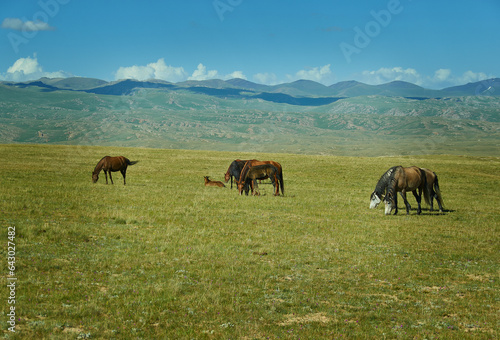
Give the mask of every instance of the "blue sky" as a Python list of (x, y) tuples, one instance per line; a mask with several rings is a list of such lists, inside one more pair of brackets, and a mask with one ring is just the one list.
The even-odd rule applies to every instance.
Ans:
[(429, 88), (441, 88), (500, 76), (500, 0), (471, 1), (389, 0), (360, 1), (330, 0), (289, 1), (235, 0), (134, 1), (128, 0), (24, 0), (20, 1), (3, 1), (0, 5), (0, 80), (24, 81), (43, 77), (60, 77), (77, 76), (99, 78), (109, 81), (127, 78), (143, 80), (154, 78), (175, 82), (187, 80), (243, 78), (258, 83), (275, 84), (306, 78), (328, 85), (347, 80), (355, 80), (371, 84), (378, 84), (396, 80), (404, 80)]

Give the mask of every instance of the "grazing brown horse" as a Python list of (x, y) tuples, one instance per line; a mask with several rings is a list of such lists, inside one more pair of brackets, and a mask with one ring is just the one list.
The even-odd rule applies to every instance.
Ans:
[[(239, 187), (240, 182), (244, 182), (244, 181), (246, 174), (249, 170), (251, 168), (258, 165), (272, 165), (277, 168), (277, 175), (280, 178), (279, 183), (282, 195), (284, 195), (284, 187), (283, 176), (282, 167), (280, 163), (273, 161), (261, 161), (253, 159), (254, 160), (248, 160), (245, 164), (241, 171), (239, 179), (237, 181), (238, 185), (238, 189)], [(262, 178), (258, 178), (261, 179), (266, 179), (270, 177), (264, 177)]]
[(93, 183), (97, 182), (99, 178), (99, 174), (102, 169), (105, 174), (106, 180), (106, 184), (108, 184), (107, 174), (109, 171), (109, 176), (112, 184), (114, 184), (112, 179), (111, 172), (115, 172), (120, 171), (123, 177), (124, 185), (126, 184), (126, 171), (128, 166), (136, 164), (139, 161), (131, 161), (123, 156), (119, 156), (115, 157), (105, 156), (98, 162), (92, 174), (92, 179)]
[(209, 179), (209, 176), (204, 176), (205, 184), (205, 186), (220, 187), (225, 187), (225, 185), (220, 181), (213, 181)]
[(271, 164), (263, 164), (259, 165), (256, 165), (248, 169), (245, 174), (245, 178), (241, 181), (238, 182), (238, 187), (239, 193), (241, 196), (244, 189), (247, 196), (248, 195), (249, 187), (251, 188), (252, 195), (258, 195), (257, 191), (253, 191), (257, 188), (257, 180), (265, 179), (270, 178), (275, 189), (275, 196), (279, 196), (279, 185), (282, 180), (281, 176), (279, 172), (278, 168)]
[(390, 174), (388, 180), (387, 193), (384, 199), (385, 205), (385, 214), (389, 215), (394, 208), (396, 215), (398, 211), (397, 202), (397, 192), (401, 192), (406, 207), (407, 215), (411, 207), (406, 198), (406, 192), (411, 191), (415, 197), (418, 205), (417, 214), (421, 214), (421, 204), (422, 190), (424, 193), (425, 202), (429, 203), (429, 192), (427, 186), (427, 181), (425, 171), (415, 166), (407, 167), (398, 166), (393, 168), (393, 170)]
[(241, 172), (247, 160), (245, 160), (235, 159), (230, 165), (226, 173), (225, 174), (225, 180), (226, 184), (230, 179), (231, 181), (231, 190), (233, 186), (233, 178), (234, 176), (236, 182), (239, 180)]
[(442, 213), (443, 211), (443, 202), (439, 186), (437, 174), (434, 172), (430, 170), (425, 168), (420, 168), (426, 173), (427, 187), (430, 197), (430, 210), (432, 213), (433, 209), (433, 199), (436, 199), (437, 202), (439, 207), (439, 212)]

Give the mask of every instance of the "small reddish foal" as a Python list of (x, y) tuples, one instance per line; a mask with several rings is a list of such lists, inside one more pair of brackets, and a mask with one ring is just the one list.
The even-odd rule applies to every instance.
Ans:
[(221, 187), (225, 187), (225, 185), (220, 181), (213, 181), (209, 179), (209, 176), (204, 176), (205, 184), (205, 186)]

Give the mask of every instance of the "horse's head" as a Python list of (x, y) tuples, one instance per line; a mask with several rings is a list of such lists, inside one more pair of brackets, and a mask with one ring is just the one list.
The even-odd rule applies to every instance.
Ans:
[(97, 182), (99, 178), (98, 173), (93, 172), (92, 175), (92, 182), (95, 183)]
[(394, 197), (393, 199), (392, 195), (388, 194), (384, 199), (385, 209), (385, 215), (390, 215), (395, 206)]
[(370, 201), (370, 209), (374, 209), (375, 208), (379, 205), (381, 201), (381, 196), (380, 198), (376, 192), (374, 192), (371, 194)]
[(204, 176), (204, 180), (206, 184), (207, 183), (210, 181), (209, 176)]
[(242, 195), (244, 187), (244, 182), (239, 182), (238, 180), (237, 184), (238, 190), (240, 195)]
[(225, 175), (225, 181), (226, 183), (230, 180), (231, 176), (229, 172), (226, 172)]
[(250, 189), (249, 185), (243, 181), (241, 182), (236, 182), (237, 184), (238, 190), (240, 195), (244, 194), (243, 193), (244, 190), (246, 192), (244, 193), (248, 196)]

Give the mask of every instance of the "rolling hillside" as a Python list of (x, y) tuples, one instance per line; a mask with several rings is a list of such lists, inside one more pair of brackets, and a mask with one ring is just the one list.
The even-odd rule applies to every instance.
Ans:
[[(450, 154), (499, 155), (500, 127), (500, 100), (493, 96), (479, 96), (420, 99), (385, 96), (325, 97), (296, 97), (286, 93), (242, 91), (235, 86), (256, 87), (248, 82), (232, 82), (212, 81), (210, 88), (207, 82), (191, 82), (182, 86), (165, 82), (139, 82), (130, 80), (103, 84), (91, 90), (63, 90), (55, 88), (58, 83), (82, 88), (97, 81), (86, 79), (84, 84), (76, 85), (76, 79), (52, 80), (42, 79), (30, 84), (18, 84), (0, 85), (0, 143), (40, 143), (86, 145), (110, 145), (233, 151), (281, 152), (371, 156), (411, 154)], [(385, 91), (395, 87), (416, 88), (405, 84), (395, 83), (385, 85)], [(310, 82), (296, 82), (293, 86), (304, 89), (314, 84)], [(344, 90), (361, 86), (358, 82), (343, 85)]]
[(309, 80), (302, 80), (270, 86), (255, 83), (242, 79), (236, 78), (225, 81), (218, 79), (214, 79), (202, 81), (186, 81), (178, 83), (172, 83), (160, 80), (139, 81), (128, 79), (110, 82), (91, 78), (73, 77), (71, 78), (42, 78), (36, 81), (18, 83), (8, 82), (0, 82), (5, 85), (25, 88), (34, 86), (43, 88), (47, 91), (65, 90), (82, 91), (90, 93), (114, 95), (129, 95), (135, 90), (141, 88), (162, 88), (174, 91), (184, 90), (212, 95), (223, 96), (228, 95), (243, 98), (260, 97), (266, 100), (273, 101), (273, 94), (284, 94), (295, 98), (304, 97), (314, 98), (370, 96), (375, 95), (394, 97), (425, 98), (440, 98), (462, 96), (500, 96), (500, 79), (496, 78), (438, 90), (427, 89), (414, 84), (402, 81), (394, 81), (389, 83), (377, 85), (370, 85), (354, 81), (344, 81), (328, 86)]

